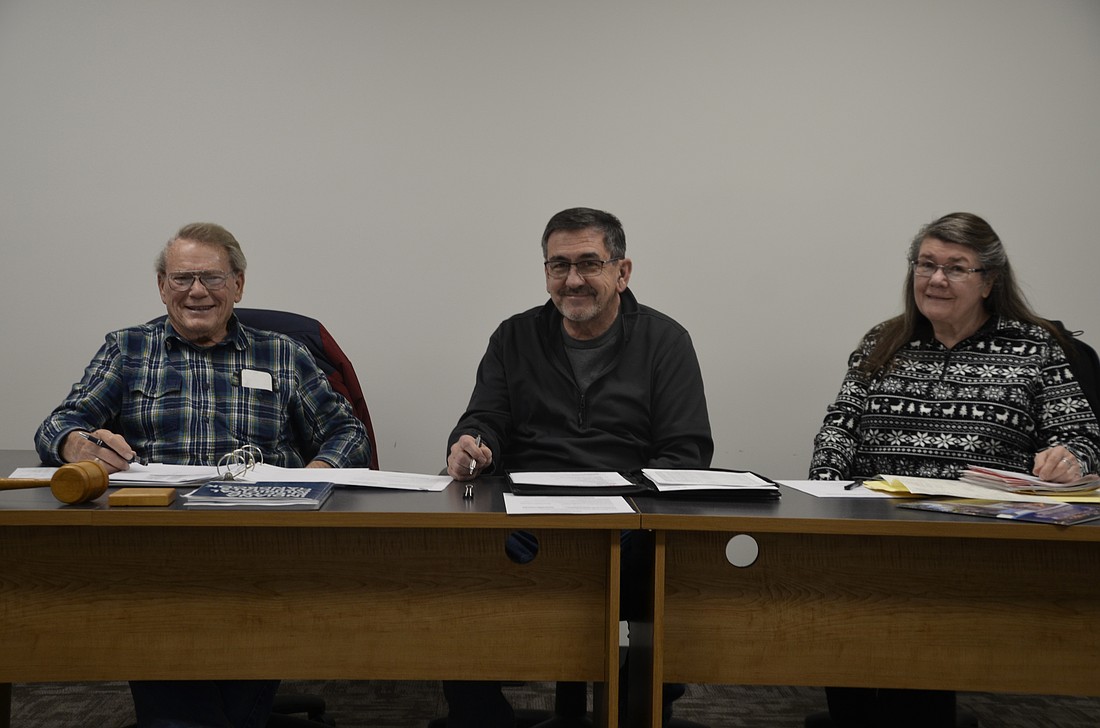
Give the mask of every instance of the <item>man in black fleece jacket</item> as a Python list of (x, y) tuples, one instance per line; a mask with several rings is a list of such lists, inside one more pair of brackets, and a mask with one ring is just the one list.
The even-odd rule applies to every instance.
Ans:
[[(499, 325), (478, 368), (475, 386), (467, 409), (450, 435), (447, 472), (458, 481), (511, 470), (596, 470), (633, 471), (642, 468), (709, 468), (713, 446), (701, 372), (689, 333), (670, 317), (638, 303), (628, 286), (632, 270), (621, 222), (609, 213), (588, 208), (572, 208), (552, 216), (541, 239), (550, 302), (512, 317)], [(449, 706), (448, 728), (512, 728), (515, 716), (498, 683), (459, 681), (443, 683)], [(631, 616), (631, 552), (629, 535), (624, 539), (623, 616)], [(672, 700), (684, 691), (682, 686), (666, 686), (666, 721)]]

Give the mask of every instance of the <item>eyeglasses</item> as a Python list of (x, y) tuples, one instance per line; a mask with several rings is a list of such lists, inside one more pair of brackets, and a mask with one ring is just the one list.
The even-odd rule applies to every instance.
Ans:
[(167, 274), (166, 278), (171, 289), (179, 292), (190, 291), (195, 281), (199, 281), (207, 291), (220, 290), (226, 286), (229, 275), (218, 272), (184, 272)]
[(605, 260), (593, 259), (585, 259), (575, 262), (563, 260), (553, 260), (545, 261), (544, 265), (547, 275), (552, 278), (559, 279), (565, 278), (570, 274), (570, 269), (575, 267), (579, 275), (585, 279), (599, 275), (606, 264), (616, 261), (622, 260), (621, 256)]
[(967, 280), (973, 272), (986, 272), (985, 268), (969, 268), (956, 264), (947, 264), (943, 265), (935, 264), (929, 261), (921, 261), (911, 261), (911, 267), (915, 276), (929, 278), (933, 276), (937, 270), (942, 270), (944, 275), (949, 281), (956, 282), (961, 282)]

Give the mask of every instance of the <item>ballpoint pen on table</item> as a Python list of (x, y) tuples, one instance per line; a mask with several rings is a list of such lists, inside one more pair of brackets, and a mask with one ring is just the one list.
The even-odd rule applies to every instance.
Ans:
[(114, 453), (128, 463), (138, 463), (144, 465), (148, 464), (146, 460), (138, 457), (136, 453), (131, 458), (127, 458), (120, 453), (101, 439), (87, 432), (78, 430), (77, 434), (86, 440), (97, 446), (107, 449)]
[(852, 490), (864, 484), (862, 480), (856, 480), (846, 485), (842, 488), (845, 490)]

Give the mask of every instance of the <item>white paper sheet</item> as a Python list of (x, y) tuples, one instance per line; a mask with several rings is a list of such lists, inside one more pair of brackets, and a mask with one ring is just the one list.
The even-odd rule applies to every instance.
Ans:
[(831, 498), (893, 498), (889, 494), (872, 490), (862, 486), (857, 486), (851, 489), (845, 489), (845, 486), (849, 485), (855, 481), (792, 480), (780, 480), (779, 483), (783, 485), (816, 497)]
[[(275, 482), (331, 482), (344, 486), (358, 486), (435, 492), (444, 490), (453, 480), (448, 476), (430, 475), (371, 470), (367, 468), (285, 468), (268, 464), (259, 464), (239, 480), (246, 482), (270, 481)], [(153, 464), (146, 465), (132, 464), (129, 470), (110, 474), (110, 484), (140, 484), (169, 486), (191, 485), (218, 478), (217, 467)], [(49, 479), (58, 468), (52, 467), (26, 467), (16, 469), (10, 477), (20, 478)]]
[(615, 514), (619, 513), (630, 514), (635, 512), (623, 496), (520, 496), (510, 493), (504, 493), (506, 512), (510, 515), (582, 514)]
[[(151, 484), (168, 486), (179, 485), (191, 485), (213, 479), (217, 477), (217, 469), (209, 466), (197, 466), (154, 464), (144, 465), (133, 463), (128, 470), (110, 474), (109, 481), (113, 484)], [(14, 470), (10, 477), (20, 478), (49, 479), (59, 469), (55, 467), (25, 467)]]
[(643, 468), (642, 473), (662, 492), (690, 491), (695, 490), (747, 489), (758, 490), (762, 488), (775, 488), (771, 483), (752, 473), (708, 470), (682, 469), (659, 469)]
[(579, 487), (589, 486), (594, 487), (621, 486), (629, 486), (633, 484), (617, 472), (609, 472), (597, 471), (593, 472), (580, 471), (576, 472), (524, 472), (510, 473), (509, 476), (514, 483), (532, 485)]
[(284, 468), (268, 464), (260, 464), (248, 472), (243, 479), (249, 482), (269, 481), (280, 482), (294, 481), (331, 482), (344, 486), (354, 486), (438, 492), (443, 490), (453, 481), (449, 476), (431, 475), (373, 470), (366, 468)]

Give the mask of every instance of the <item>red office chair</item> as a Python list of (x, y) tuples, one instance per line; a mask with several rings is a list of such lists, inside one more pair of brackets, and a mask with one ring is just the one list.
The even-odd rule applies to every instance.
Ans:
[(334, 390), (344, 396), (352, 406), (353, 412), (366, 428), (371, 444), (371, 469), (379, 469), (376, 439), (363, 391), (351, 362), (324, 326), (318, 320), (303, 315), (282, 311), (263, 309), (235, 308), (234, 311), (241, 323), (251, 327), (285, 334), (297, 340), (308, 348), (327, 377)]
[[(316, 319), (299, 314), (268, 309), (235, 308), (234, 312), (241, 323), (252, 328), (277, 332), (291, 337), (307, 347), (328, 379), (333, 389), (348, 400), (356, 417), (364, 423), (371, 445), (370, 469), (379, 469), (377, 442), (363, 391), (351, 362), (324, 326)], [(148, 323), (161, 323), (167, 316), (159, 316)]]

